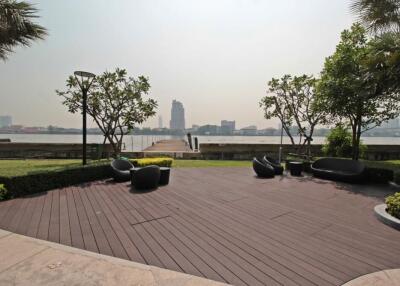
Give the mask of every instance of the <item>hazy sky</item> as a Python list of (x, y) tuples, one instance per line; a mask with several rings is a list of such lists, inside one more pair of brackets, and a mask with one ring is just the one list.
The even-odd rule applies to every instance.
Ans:
[(194, 124), (219, 124), (221, 119), (236, 120), (238, 128), (254, 124), (260, 129), (270, 126), (277, 127), (277, 121), (266, 121), (258, 103), (265, 94), (267, 83), (272, 77), (279, 77), (286, 73), (297, 74), (305, 73), (318, 75), (322, 67), (325, 57), (333, 53), (342, 30), (350, 27), (354, 19), (349, 10), (349, 0), (168, 0), (50, 0), (42, 1), (36, 0), (36, 5), (42, 17), (37, 21), (49, 29), (49, 36), (44, 41), (33, 44), (31, 48), (18, 48), (7, 62), (0, 62), (0, 114), (13, 115), (14, 123), (46, 126), (50, 124), (67, 127), (81, 127), (81, 116), (69, 114), (54, 89), (64, 89), (66, 77), (75, 70), (87, 70), (98, 74), (106, 70), (112, 70), (117, 67), (126, 68), (131, 76), (147, 75), (152, 86), (150, 95), (159, 102), (158, 114), (143, 125), (157, 127), (157, 116), (162, 114), (164, 126), (169, 124), (171, 102), (174, 98), (184, 103), (187, 126)]

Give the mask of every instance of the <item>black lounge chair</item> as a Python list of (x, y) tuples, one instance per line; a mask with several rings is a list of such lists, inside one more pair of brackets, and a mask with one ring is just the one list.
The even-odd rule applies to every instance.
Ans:
[(314, 176), (321, 178), (330, 180), (347, 182), (352, 183), (358, 183), (362, 181), (364, 175), (365, 165), (361, 162), (347, 159), (333, 158), (323, 158), (314, 162), (311, 167)]
[(253, 161), (253, 168), (258, 177), (267, 178), (273, 178), (275, 174), (274, 169), (271, 165), (268, 164), (261, 159), (254, 158)]
[(272, 166), (274, 170), (276, 176), (277, 175), (282, 175), (284, 170), (284, 169), (278, 161), (270, 157), (266, 156), (264, 156), (263, 159), (263, 161)]
[(142, 168), (135, 169), (132, 176), (132, 185), (136, 188), (134, 189), (142, 190), (153, 189), (157, 188), (160, 180), (160, 174), (161, 174), (159, 166), (154, 165), (150, 165)]
[(111, 162), (111, 165), (113, 173), (114, 180), (119, 181), (128, 181), (131, 179), (130, 174), (130, 169), (134, 168), (133, 164), (129, 161), (120, 159), (116, 159)]

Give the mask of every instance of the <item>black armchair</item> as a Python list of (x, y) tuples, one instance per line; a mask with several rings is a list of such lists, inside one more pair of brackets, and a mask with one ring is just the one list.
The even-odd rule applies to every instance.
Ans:
[(113, 173), (114, 180), (119, 181), (129, 181), (130, 179), (130, 169), (134, 168), (133, 164), (129, 161), (120, 159), (116, 159), (111, 162), (111, 165)]
[(262, 160), (255, 158), (253, 160), (253, 169), (257, 175), (258, 177), (267, 178), (273, 178), (275, 174), (273, 167)]
[(158, 187), (160, 179), (160, 170), (159, 166), (154, 165), (150, 165), (142, 168), (135, 169), (132, 175), (132, 184), (135, 188), (136, 189), (140, 190), (153, 189)]
[(277, 175), (282, 175), (284, 170), (284, 169), (278, 161), (270, 157), (266, 156), (264, 156), (263, 159), (263, 161), (272, 166), (274, 170), (276, 176)]

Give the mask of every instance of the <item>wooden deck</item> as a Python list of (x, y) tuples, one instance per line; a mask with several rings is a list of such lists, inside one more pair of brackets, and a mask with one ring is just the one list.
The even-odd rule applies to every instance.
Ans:
[(330, 182), (306, 178), (279, 177), (269, 180), (256, 179), (248, 168), (173, 169), (170, 185), (151, 192), (139, 193), (130, 189), (129, 183), (100, 182), (46, 192), (32, 197), (20, 198), (0, 203), (0, 228), (22, 234), (71, 246), (182, 272), (239, 285), (338, 285), (364, 274), (384, 269), (400, 267), (400, 232), (382, 224), (374, 217), (373, 208), (391, 189), (382, 187), (337, 185)]

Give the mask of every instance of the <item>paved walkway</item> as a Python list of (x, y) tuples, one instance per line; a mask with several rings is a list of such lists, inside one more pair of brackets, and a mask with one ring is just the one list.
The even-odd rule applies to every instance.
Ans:
[(142, 151), (147, 152), (193, 152), (190, 148), (188, 144), (183, 140), (160, 140), (152, 146), (149, 147)]
[(362, 276), (343, 285), (344, 286), (399, 286), (400, 284), (400, 269), (392, 269), (390, 270), (386, 270), (373, 273)]
[(0, 285), (5, 286), (22, 286), (72, 285), (97, 286), (102, 285), (112, 286), (129, 285), (143, 286), (223, 286), (224, 284), (189, 275), (145, 265), (112, 257), (94, 253), (45, 241), (39, 240), (0, 230)]
[(278, 176), (273, 179), (259, 179), (254, 176), (252, 168), (180, 168), (172, 170), (170, 184), (150, 192), (139, 192), (131, 188), (130, 183), (115, 183), (111, 181), (101, 181), (50, 191), (33, 196), (0, 202), (0, 228), (13, 232), (137, 262), (168, 269), (239, 286), (289, 285), (322, 286), (340, 285), (365, 274), (400, 267), (400, 232), (385, 225), (376, 219), (373, 209), (375, 205), (381, 203), (386, 195), (398, 189), (382, 186), (337, 184), (333, 182), (309, 178), (296, 178), (289, 175)]

